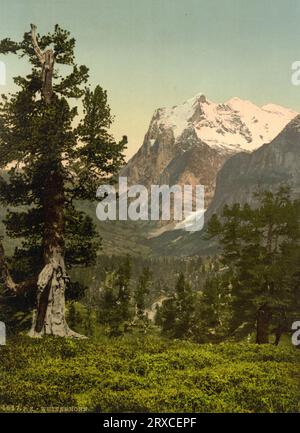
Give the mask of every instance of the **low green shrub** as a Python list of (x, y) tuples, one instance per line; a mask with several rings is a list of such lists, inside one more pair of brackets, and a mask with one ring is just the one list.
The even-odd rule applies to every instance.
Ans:
[(0, 348), (0, 411), (47, 411), (48, 407), (73, 411), (77, 408), (90, 411), (115, 412), (300, 412), (300, 387), (299, 350), (286, 346), (275, 347), (270, 345), (259, 346), (246, 343), (227, 343), (198, 345), (187, 341), (171, 340), (151, 335), (143, 337), (130, 335), (116, 338), (101, 337), (96, 340), (72, 340), (57, 338), (47, 338), (40, 340), (33, 340), (26, 337), (20, 337), (9, 340), (7, 346)]

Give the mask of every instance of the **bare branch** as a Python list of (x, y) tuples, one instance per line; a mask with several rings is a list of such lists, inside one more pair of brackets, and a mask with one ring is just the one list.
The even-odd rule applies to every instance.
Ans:
[(47, 104), (50, 104), (53, 93), (52, 82), (54, 66), (54, 62), (55, 58), (53, 50), (49, 49), (44, 52), (42, 52), (37, 42), (36, 35), (36, 31), (37, 27), (33, 24), (31, 24), (31, 30), (32, 42), (34, 50), (41, 64), (42, 68), (42, 95)]
[(31, 25), (31, 34), (33, 46), (36, 54), (40, 61), (41, 65), (44, 65), (45, 61), (44, 55), (43, 54), (37, 42), (36, 33), (36, 29), (37, 29), (36, 25), (32, 24)]

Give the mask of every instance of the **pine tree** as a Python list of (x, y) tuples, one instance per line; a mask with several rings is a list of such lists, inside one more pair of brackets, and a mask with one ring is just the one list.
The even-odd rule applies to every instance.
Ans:
[(127, 255), (125, 259), (120, 264), (116, 274), (116, 286), (118, 295), (117, 296), (117, 309), (118, 313), (117, 313), (120, 323), (125, 321), (125, 329), (132, 316), (131, 303), (131, 290), (130, 286), (131, 270), (131, 261), (129, 256)]
[(230, 329), (230, 321), (232, 316), (231, 301), (231, 288), (226, 273), (220, 273), (219, 270), (211, 273), (207, 276), (203, 289), (198, 295), (196, 302), (194, 323), (193, 324), (193, 338), (199, 342), (218, 341), (222, 340), (228, 336)]
[(115, 271), (107, 272), (105, 278), (101, 291), (99, 304), (98, 315), (98, 319), (100, 323), (109, 325), (110, 331), (118, 321), (117, 312), (117, 294), (115, 288)]
[(99, 310), (99, 320), (101, 323), (108, 324), (110, 329), (109, 334), (116, 337), (126, 331), (129, 322), (132, 316), (130, 283), (131, 271), (131, 265), (130, 258), (127, 256), (119, 265), (119, 266), (116, 270), (107, 272), (101, 296)]
[(184, 274), (182, 272), (178, 278), (173, 296), (165, 300), (159, 310), (159, 313), (156, 319), (157, 323), (161, 325), (163, 333), (165, 332), (171, 336), (177, 338), (184, 338), (190, 336), (192, 331), (195, 307), (195, 295), (190, 286), (185, 280)]
[[(68, 32), (56, 25), (53, 34), (38, 36), (35, 25), (31, 25), (31, 31), (25, 33), (21, 43), (5, 39), (0, 42), (0, 54), (12, 53), (28, 59), (32, 71), (25, 77), (17, 77), (13, 80), (19, 89), (16, 93), (2, 97), (0, 108), (0, 166), (8, 172), (8, 179), (2, 175), (0, 182), (0, 201), (4, 205), (20, 209), (8, 212), (5, 223), (8, 235), (23, 239), (22, 246), (15, 252), (12, 263), (27, 260), (28, 267), (26, 275), (14, 275), (14, 267), (5, 257), (2, 244), (0, 250), (0, 263), (3, 273), (5, 287), (16, 296), (33, 290), (36, 294), (36, 309), (30, 335), (37, 336), (48, 334), (63, 336), (79, 336), (68, 328), (65, 317), (65, 290), (69, 285), (68, 268), (72, 265), (87, 265), (92, 261), (95, 251), (93, 240), (95, 232), (90, 219), (75, 209), (76, 199), (93, 200), (100, 183), (112, 182), (112, 176), (117, 173), (124, 159), (123, 152), (126, 142), (125, 136), (120, 143), (116, 143), (108, 131), (112, 121), (106, 93), (99, 85), (92, 91), (86, 84), (88, 80), (88, 67), (76, 65), (74, 56), (75, 40)], [(73, 101), (83, 105), (83, 118), (74, 126), (78, 113)], [(64, 64), (63, 70), (69, 69), (70, 73), (66, 75), (57, 68)]]
[(140, 276), (137, 283), (134, 293), (134, 299), (136, 307), (136, 315), (139, 320), (143, 320), (145, 317), (145, 315), (144, 317), (146, 305), (145, 304), (145, 297), (150, 293), (149, 284), (151, 276), (151, 273), (148, 266), (147, 266), (145, 267), (144, 267)]
[[(252, 208), (247, 204), (243, 206), (235, 204), (230, 207), (225, 206), (221, 217), (214, 216), (209, 223), (209, 232), (211, 236), (218, 236), (222, 249), (222, 260), (230, 275), (233, 299), (232, 303), (233, 311), (232, 330), (246, 323), (256, 324), (256, 343), (268, 343), (270, 328), (273, 321), (278, 329), (283, 329), (280, 323), (286, 312), (293, 308), (295, 294), (294, 289), (295, 276), (299, 270), (300, 227), (299, 221), (300, 207), (299, 201), (291, 201), (289, 188), (282, 187), (276, 193), (268, 192), (256, 193), (257, 206)], [(276, 339), (277, 345), (279, 341), (278, 335)]]

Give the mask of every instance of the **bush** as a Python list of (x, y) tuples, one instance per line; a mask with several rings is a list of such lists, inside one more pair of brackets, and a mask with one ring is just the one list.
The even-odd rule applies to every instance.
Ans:
[(45, 411), (50, 407), (62, 408), (73, 411), (77, 408), (90, 411), (113, 412), (291, 412), (299, 412), (300, 391), (299, 352), (292, 347), (231, 343), (197, 345), (187, 341), (171, 340), (150, 335), (143, 338), (131, 335), (117, 338), (102, 337), (97, 340), (88, 340), (80, 341), (50, 337), (42, 340), (32, 340), (27, 337), (20, 337), (10, 340), (8, 345), (0, 348), (0, 411)]

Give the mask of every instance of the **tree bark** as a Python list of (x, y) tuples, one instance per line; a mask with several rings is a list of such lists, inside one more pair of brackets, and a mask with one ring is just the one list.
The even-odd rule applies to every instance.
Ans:
[(40, 62), (42, 69), (42, 95), (46, 103), (50, 104), (53, 93), (52, 82), (54, 66), (54, 62), (55, 60), (53, 51), (50, 49), (42, 52), (38, 44), (36, 36), (36, 26), (33, 24), (31, 24), (31, 32), (32, 44), (35, 52)]
[(268, 344), (269, 342), (269, 327), (272, 315), (270, 308), (266, 305), (262, 305), (259, 309), (257, 313), (257, 321), (256, 326), (257, 324), (256, 337), (256, 343), (259, 344)]
[(63, 336), (73, 335), (73, 332), (69, 330), (65, 317), (65, 289), (68, 278), (64, 260), (64, 204), (63, 181), (58, 172), (53, 169), (45, 178), (43, 202), (44, 218), (44, 229), (43, 244), (44, 266), (38, 277), (37, 286), (37, 309), (34, 315), (30, 336), (39, 336), (46, 334)]

